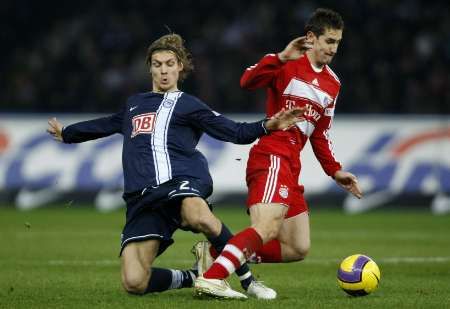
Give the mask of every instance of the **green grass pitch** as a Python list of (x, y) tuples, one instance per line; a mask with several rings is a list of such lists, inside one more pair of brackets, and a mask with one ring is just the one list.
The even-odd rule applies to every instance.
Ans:
[[(338, 211), (322, 210), (313, 211), (311, 215), (312, 245), (310, 254), (305, 261), (296, 263), (251, 265), (255, 275), (278, 291), (278, 299), (270, 302), (252, 299), (245, 301), (193, 300), (191, 288), (143, 296), (128, 295), (121, 289), (118, 253), (120, 234), (124, 218), (123, 210), (107, 214), (100, 214), (91, 209), (66, 205), (55, 208), (21, 212), (8, 208), (0, 208), (0, 308), (216, 308), (421, 308), (450, 308), (450, 216), (435, 217), (426, 212), (378, 211), (366, 214), (347, 216)], [(378, 264), (381, 270), (381, 283), (378, 290), (369, 296), (357, 298), (349, 297), (337, 287), (336, 273), (339, 262), (342, 258), (355, 253), (361, 253), (371, 256)], [(157, 260), (156, 265), (164, 267), (189, 268), (194, 260), (190, 252), (191, 247), (202, 236), (180, 231), (175, 234), (175, 244)], [(242, 208), (229, 208), (219, 204), (215, 213), (236, 232), (248, 224), (248, 218)], [(230, 284), (240, 290), (238, 280), (234, 276)]]

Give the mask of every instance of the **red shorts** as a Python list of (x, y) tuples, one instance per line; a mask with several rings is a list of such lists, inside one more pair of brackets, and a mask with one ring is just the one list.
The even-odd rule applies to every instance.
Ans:
[(286, 205), (289, 208), (285, 218), (289, 218), (309, 210), (303, 195), (304, 190), (303, 186), (298, 185), (298, 178), (300, 167), (300, 163), (298, 158), (292, 158), (289, 156), (281, 155), (278, 151), (275, 153), (269, 153), (257, 145), (251, 149), (247, 166), (246, 177), (248, 189), (247, 207), (249, 208), (253, 205), (259, 203), (278, 203)]

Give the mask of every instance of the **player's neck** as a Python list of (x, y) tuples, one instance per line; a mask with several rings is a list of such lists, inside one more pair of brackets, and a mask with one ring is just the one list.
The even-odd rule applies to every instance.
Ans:
[(173, 87), (169, 89), (162, 89), (159, 87), (155, 85), (153, 85), (152, 90), (152, 92), (157, 93), (163, 94), (166, 93), (171, 92), (175, 92), (179, 91), (178, 87), (176, 86)]
[(317, 62), (316, 57), (315, 57), (313, 52), (310, 50), (306, 52), (306, 55), (310, 63), (312, 68), (316, 73), (320, 73), (323, 69), (325, 65), (325, 64)]

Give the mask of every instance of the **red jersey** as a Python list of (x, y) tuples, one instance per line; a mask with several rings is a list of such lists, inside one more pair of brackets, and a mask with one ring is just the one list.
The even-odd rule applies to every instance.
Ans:
[[(332, 142), (328, 133), (331, 126), (335, 107), (340, 88), (340, 81), (334, 72), (326, 64), (320, 71), (314, 68), (305, 54), (298, 59), (282, 63), (276, 54), (269, 54), (264, 57), (255, 65), (247, 68), (242, 77), (240, 83), (242, 88), (251, 90), (259, 88), (266, 88), (267, 92), (266, 111), (267, 116), (270, 117), (283, 108), (287, 109), (297, 106), (308, 106), (305, 115), (306, 121), (298, 122), (296, 126), (286, 131), (275, 131), (259, 140), (258, 145), (270, 147), (270, 152), (281, 155), (286, 155), (286, 149), (301, 151), (309, 138), (314, 153), (327, 175), (333, 176), (337, 170), (341, 170), (341, 165), (334, 157)], [(287, 147), (279, 147), (281, 141)], [(269, 145), (278, 145), (272, 147)]]

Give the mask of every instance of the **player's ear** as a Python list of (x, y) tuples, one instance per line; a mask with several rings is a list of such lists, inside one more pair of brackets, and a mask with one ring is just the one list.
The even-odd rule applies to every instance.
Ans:
[(179, 65), (179, 70), (178, 68), (179, 72), (182, 72), (184, 68), (184, 65), (182, 61), (178, 61)]
[(308, 31), (306, 34), (306, 40), (314, 43), (317, 38), (315, 34), (311, 31)]

